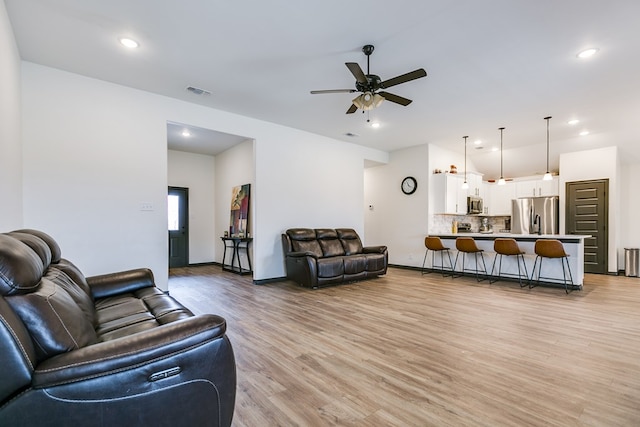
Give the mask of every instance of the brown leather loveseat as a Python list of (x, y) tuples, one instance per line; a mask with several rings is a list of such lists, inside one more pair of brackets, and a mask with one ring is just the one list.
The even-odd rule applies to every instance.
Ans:
[(75, 265), (62, 258), (59, 245), (48, 235), (34, 229), (0, 234), (0, 393), (0, 425), (5, 426), (230, 426), (235, 400), (236, 374), (233, 350), (227, 337), (225, 319), (215, 315), (194, 315), (178, 302), (155, 287), (152, 272), (146, 268), (85, 278)]
[(362, 280), (386, 274), (388, 261), (387, 246), (378, 246), (364, 247), (356, 231), (352, 229), (343, 228), (335, 229), (322, 229), (292, 228), (282, 234), (282, 242), (284, 253), (287, 278), (296, 282), (303, 286), (313, 288), (347, 282)]

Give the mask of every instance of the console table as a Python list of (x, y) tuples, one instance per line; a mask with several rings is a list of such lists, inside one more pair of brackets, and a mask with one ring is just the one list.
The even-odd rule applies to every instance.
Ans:
[[(254, 240), (250, 237), (221, 237), (224, 245), (222, 267), (223, 271), (229, 271), (238, 274), (252, 274), (252, 268), (249, 250), (249, 244)], [(244, 251), (248, 265), (248, 269), (243, 267), (241, 261), (241, 251)], [(228, 249), (232, 249), (231, 259), (230, 263), (226, 264), (226, 254)]]

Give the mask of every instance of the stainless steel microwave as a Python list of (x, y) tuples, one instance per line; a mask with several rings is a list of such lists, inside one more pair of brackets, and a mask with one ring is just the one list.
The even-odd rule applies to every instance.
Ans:
[(483, 202), (482, 198), (475, 196), (468, 196), (467, 199), (467, 214), (482, 214), (483, 212)]

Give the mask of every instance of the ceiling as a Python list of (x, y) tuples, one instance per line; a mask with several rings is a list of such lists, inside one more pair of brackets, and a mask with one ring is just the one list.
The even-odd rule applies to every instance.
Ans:
[[(5, 0), (22, 59), (84, 75), (386, 151), (430, 143), (463, 153), (463, 135), (469, 135), (469, 159), (489, 180), (500, 175), (500, 153), (490, 151), (501, 143), (498, 128), (505, 126), (503, 148), (505, 178), (542, 173), (546, 170), (546, 116), (550, 116), (551, 170), (557, 170), (559, 153), (617, 145), (623, 161), (640, 161), (636, 124), (640, 115), (640, 38), (640, 0), (542, 0), (532, 1), (494, 0), (397, 0), (327, 0), (319, 2), (261, 1), (214, 2), (209, 0), (162, 2), (151, 0)], [(369, 113), (369, 120), (381, 123), (377, 130), (368, 125), (366, 113), (345, 114), (355, 94), (310, 95), (309, 90), (353, 88), (355, 83), (344, 62), (358, 62), (366, 72), (366, 58), (361, 49), (366, 43), (375, 45), (370, 71), (384, 80), (423, 67), (429, 76), (394, 87), (388, 91), (415, 101), (406, 108), (388, 101)], [(137, 49), (125, 49), (117, 41), (126, 35), (141, 43)], [(576, 54), (589, 46), (599, 48), (597, 55), (580, 60)], [(207, 90), (211, 94), (198, 96), (186, 90), (189, 85)], [(581, 121), (577, 126), (566, 123), (575, 117)], [(578, 136), (583, 129), (591, 132), (586, 136)], [(209, 144), (216, 145), (215, 131)], [(472, 142), (482, 140), (479, 150)]]

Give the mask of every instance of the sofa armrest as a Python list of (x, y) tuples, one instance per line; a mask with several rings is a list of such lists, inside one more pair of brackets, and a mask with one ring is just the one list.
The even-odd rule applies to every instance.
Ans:
[[(192, 349), (207, 342), (222, 338), (226, 330), (226, 321), (217, 315), (201, 315), (178, 321), (133, 335), (92, 345), (50, 358), (37, 366), (33, 375), (33, 387), (42, 388), (108, 376), (155, 362)], [(149, 372), (150, 378), (154, 372)]]
[(362, 252), (365, 253), (383, 253), (387, 251), (387, 246), (370, 246), (368, 247), (363, 247)]
[(86, 280), (91, 289), (93, 298), (102, 298), (135, 291), (142, 288), (155, 286), (154, 278), (152, 270), (145, 268), (131, 270), (88, 277)]

